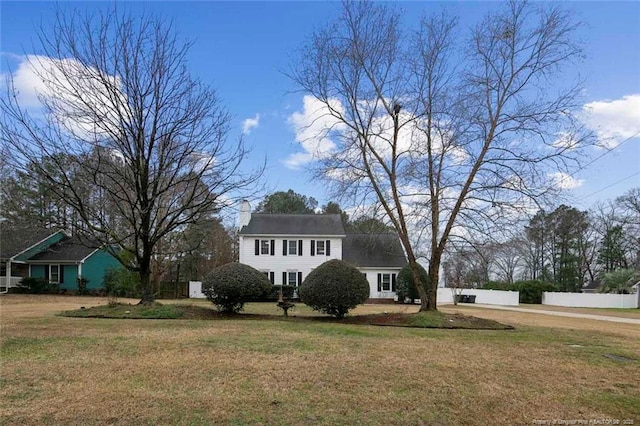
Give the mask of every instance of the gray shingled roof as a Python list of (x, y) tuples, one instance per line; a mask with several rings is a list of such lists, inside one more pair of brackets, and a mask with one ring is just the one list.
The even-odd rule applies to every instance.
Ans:
[(44, 262), (69, 262), (80, 261), (97, 249), (98, 245), (96, 244), (90, 244), (85, 240), (82, 241), (74, 237), (67, 237), (56, 243), (45, 250), (29, 258), (29, 261)]
[(0, 228), (0, 259), (4, 261), (12, 257), (37, 243), (58, 232), (58, 229), (24, 229), (10, 228), (3, 224)]
[(382, 234), (349, 234), (343, 241), (343, 260), (352, 265), (358, 267), (403, 267), (407, 262), (403, 249), (396, 234), (390, 233)]
[(341, 216), (336, 214), (269, 214), (253, 213), (249, 224), (245, 226), (241, 229), (240, 234), (247, 235), (309, 235), (330, 236), (345, 235), (345, 231), (342, 222)]

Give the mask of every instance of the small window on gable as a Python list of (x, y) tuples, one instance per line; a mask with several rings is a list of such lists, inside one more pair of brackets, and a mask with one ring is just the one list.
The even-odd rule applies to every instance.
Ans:
[(261, 240), (261, 254), (264, 255), (269, 255), (270, 253), (270, 241), (268, 240)]
[(298, 253), (298, 241), (296, 240), (289, 240), (288, 243), (288, 254), (291, 255), (297, 255)]
[(325, 255), (325, 241), (323, 240), (317, 240), (316, 243), (316, 254), (319, 255)]

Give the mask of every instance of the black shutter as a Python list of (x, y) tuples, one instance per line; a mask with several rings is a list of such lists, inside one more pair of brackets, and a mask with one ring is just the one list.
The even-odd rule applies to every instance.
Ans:
[(260, 254), (260, 241), (259, 239), (255, 239), (255, 254), (256, 256)]
[(283, 272), (282, 275), (283, 278), (282, 285), (287, 285), (287, 272)]
[(315, 240), (311, 240), (311, 250), (310, 252), (311, 256), (315, 256)]
[(380, 292), (382, 291), (382, 275), (383, 274), (379, 273), (377, 275), (377, 291)]
[(275, 240), (271, 240), (270, 249), (270, 255), (273, 256), (274, 256), (275, 252)]
[(45, 274), (44, 278), (48, 281), (50, 277), (50, 265), (44, 265), (45, 273)]
[(298, 272), (298, 286), (302, 285), (302, 272)]
[(64, 283), (64, 267), (63, 265), (59, 265), (59, 282), (60, 284)]
[(330, 244), (330, 240), (326, 240), (325, 247), (325, 254), (326, 256), (330, 256), (331, 253), (330, 252), (331, 245)]
[(301, 256), (302, 256), (303, 248), (303, 240), (298, 240), (298, 255)]
[(269, 272), (269, 278), (272, 285), (275, 283), (275, 273), (273, 272)]
[(283, 240), (283, 256), (286, 256), (288, 253), (288, 244), (287, 240)]
[(391, 274), (392, 282), (392, 291), (395, 292), (396, 290), (396, 274)]

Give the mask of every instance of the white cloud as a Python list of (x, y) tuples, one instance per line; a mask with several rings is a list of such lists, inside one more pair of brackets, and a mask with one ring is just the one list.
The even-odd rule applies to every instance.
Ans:
[(48, 58), (32, 56), (30, 57), (22, 57), (20, 63), (13, 76), (13, 84), (18, 93), (18, 99), (21, 106), (27, 108), (42, 107), (37, 95), (47, 93), (47, 88), (43, 79), (37, 74), (42, 74), (46, 67), (42, 64), (49, 60)]
[[(118, 77), (105, 75), (97, 69), (84, 65), (73, 59), (58, 59), (35, 55), (23, 56), (12, 78), (13, 84), (17, 92), (19, 105), (38, 116), (42, 112), (43, 100), (54, 107), (50, 112), (65, 131), (81, 139), (93, 139), (101, 137), (111, 129), (118, 128), (121, 120), (129, 116), (126, 97), (120, 90), (120, 81)], [(114, 97), (114, 92), (120, 95)]]
[(599, 140), (600, 144), (607, 148), (614, 148), (628, 138), (636, 136), (640, 130), (640, 94), (627, 95), (621, 99), (606, 101), (597, 101), (586, 104), (583, 108), (584, 115), (583, 119), (587, 127), (596, 132)]
[(557, 135), (557, 139), (553, 142), (552, 146), (559, 149), (563, 149), (570, 150), (575, 149), (578, 145), (578, 143), (573, 136), (573, 135), (567, 132), (559, 132)]
[(246, 135), (250, 134), (253, 129), (258, 127), (259, 126), (260, 114), (255, 114), (257, 115), (253, 118), (248, 118), (243, 121), (242, 128), (242, 135)]
[[(300, 145), (303, 151), (291, 155), (282, 162), (291, 169), (297, 169), (315, 160), (325, 158), (336, 150), (335, 138), (348, 137), (348, 128), (335, 117), (329, 109), (326, 104), (306, 94), (303, 99), (303, 112), (294, 112), (287, 118), (296, 135), (295, 139)], [(376, 114), (371, 121), (369, 129), (369, 140), (376, 151), (385, 159), (391, 156), (394, 124), (391, 116), (383, 112), (382, 106), (374, 102), (360, 101), (359, 105), (362, 109), (362, 115)], [(423, 130), (419, 129), (420, 123), (409, 112), (401, 111), (399, 122), (406, 124), (401, 126), (398, 136), (397, 152), (412, 155), (420, 155), (426, 152), (427, 139)], [(432, 135), (432, 151), (438, 153), (444, 153), (448, 160), (457, 165), (462, 164), (469, 159), (469, 155), (463, 147), (457, 146), (450, 141), (444, 140), (439, 135)], [(344, 114), (344, 108), (339, 99), (331, 99), (330, 104), (335, 114)], [(360, 155), (356, 151), (353, 155)], [(380, 114), (374, 112), (379, 110)]]
[(573, 189), (580, 187), (584, 183), (584, 179), (577, 179), (566, 173), (562, 172), (555, 172), (547, 174), (552, 180), (557, 187), (564, 190)]
[[(292, 154), (283, 162), (288, 168), (297, 169), (317, 159), (323, 158), (330, 154), (337, 147), (330, 137), (331, 132), (339, 132), (344, 130), (344, 125), (331, 115), (326, 105), (311, 96), (305, 95), (303, 99), (303, 108), (302, 112), (294, 112), (288, 118), (288, 123), (292, 126), (295, 133), (295, 140), (300, 144), (304, 151)], [(342, 104), (337, 100), (331, 100), (331, 107), (338, 111), (343, 111)]]

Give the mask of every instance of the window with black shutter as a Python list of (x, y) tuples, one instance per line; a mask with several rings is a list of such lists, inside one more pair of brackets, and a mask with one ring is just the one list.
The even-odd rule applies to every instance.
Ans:
[(296, 240), (289, 240), (288, 243), (288, 254), (291, 255), (297, 255), (298, 253), (298, 241)]
[(270, 253), (270, 241), (268, 240), (261, 240), (260, 245), (261, 245), (260, 254), (263, 255), (269, 255)]

